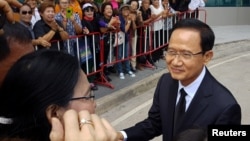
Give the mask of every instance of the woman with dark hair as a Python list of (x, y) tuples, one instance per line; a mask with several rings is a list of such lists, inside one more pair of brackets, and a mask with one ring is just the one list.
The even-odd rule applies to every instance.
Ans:
[(120, 0), (103, 0), (103, 3), (110, 2), (112, 5), (114, 13), (114, 15), (119, 15), (119, 10), (120, 4), (124, 1)]
[[(142, 18), (143, 26), (139, 27), (137, 32), (138, 36), (138, 40), (137, 45), (139, 49), (139, 50), (136, 51), (138, 52), (137, 54), (148, 52), (150, 51), (150, 42), (151, 44), (150, 37), (150, 29), (149, 31), (150, 24), (154, 19), (155, 18), (151, 17), (151, 11), (150, 6), (151, 0), (142, 0), (141, 6), (140, 6), (139, 10), (141, 13)], [(151, 66), (154, 65), (151, 54), (145, 54), (147, 55), (142, 55), (137, 58), (137, 64), (139, 71), (144, 66), (148, 64)]]
[[(45, 50), (44, 52), (35, 52), (24, 57), (17, 62), (11, 70), (5, 80), (3, 87), (0, 88), (0, 140), (9, 141), (33, 141), (38, 140), (45, 141), (50, 139), (51, 141), (82, 140), (88, 139), (89, 141), (102, 140), (116, 141), (116, 132), (110, 124), (104, 119), (98, 117), (97, 115), (93, 114), (94, 105), (93, 101), (87, 101), (94, 98), (94, 95), (75, 97), (80, 94), (84, 95), (89, 94), (89, 86), (86, 77), (79, 67), (76, 59), (69, 55), (56, 51)], [(0, 35), (1, 43), (0, 49), (2, 52), (2, 47), (8, 50), (3, 53), (4, 57), (0, 59), (0, 64), (2, 71), (0, 70), (1, 82), (9, 68), (19, 57), (29, 52), (33, 51), (33, 47), (31, 43), (31, 39), (28, 35), (29, 31), (17, 22), (13, 24), (6, 24), (4, 31), (4, 35)], [(9, 22), (13, 21), (11, 14), (13, 12), (7, 9), (3, 9), (7, 14)], [(0, 9), (9, 7), (5, 1), (0, 0)], [(62, 76), (69, 70), (69, 77)], [(15, 70), (20, 74), (24, 74), (24, 76), (20, 75), (16, 75)], [(79, 107), (77, 109), (77, 105), (82, 106), (83, 110)], [(14, 89), (12, 89), (12, 81), (16, 83), (13, 83)], [(74, 90), (72, 90), (73, 85), (75, 83)], [(34, 75), (34, 77), (29, 77), (30, 75)], [(66, 110), (71, 108), (75, 110)], [(2, 67), (7, 64), (7, 67)], [(83, 87), (82, 83), (86, 84)], [(67, 85), (69, 81), (71, 84)], [(52, 129), (51, 132), (47, 130)], [(69, 68), (73, 65), (72, 69)], [(63, 62), (60, 61), (62, 58)]]
[[(114, 47), (112, 47), (114, 40), (114, 34), (111, 33), (118, 29), (119, 29), (120, 25), (120, 21), (118, 16), (112, 16), (114, 15), (113, 10), (112, 4), (110, 2), (106, 2), (102, 4), (101, 9), (101, 13), (102, 15), (99, 20), (99, 25), (101, 33), (103, 33), (104, 47), (104, 60), (103, 60), (105, 65), (108, 63), (108, 58), (110, 58), (109, 60), (112, 60), (113, 56), (113, 55), (114, 54), (110, 53), (110, 49)], [(115, 68), (113, 67), (107, 67), (105, 66), (104, 71), (105, 74), (108, 81), (112, 81), (111, 80), (107, 75), (108, 75), (110, 70), (112, 70), (112, 72), (114, 72), (116, 71), (109, 68)], [(111, 36), (109, 35), (111, 34)]]
[[(83, 20), (81, 21), (83, 26), (86, 26), (90, 33), (90, 35), (86, 35), (88, 40), (88, 43), (90, 47), (90, 51), (93, 56), (93, 58), (89, 60), (88, 65), (87, 67), (87, 63), (85, 62), (82, 63), (82, 67), (85, 73), (87, 69), (87, 68), (92, 72), (100, 69), (101, 64), (100, 55), (100, 34), (100, 30), (98, 22), (98, 17), (95, 17), (94, 14), (94, 6), (90, 3), (86, 3), (82, 6), (83, 14)], [(88, 77), (88, 79), (91, 85), (91, 89), (94, 90), (98, 90), (98, 88), (94, 81), (98, 76), (100, 74), (95, 74), (97, 75), (92, 75)]]
[[(63, 47), (64, 45), (62, 40), (67, 40), (69, 36), (67, 32), (64, 29), (62, 23), (56, 20), (55, 19), (54, 4), (53, 4), (50, 2), (43, 2), (39, 7), (39, 11), (41, 16), (41, 20), (37, 21), (34, 26), (33, 30), (36, 38), (38, 38), (40, 37), (46, 40), (47, 41), (52, 42), (50, 48), (58, 50), (63, 49)], [(38, 46), (40, 50), (41, 49), (45, 47), (42, 46)], [(59, 41), (59, 45), (58, 43), (57, 41)]]
[(106, 2), (102, 4), (101, 8), (101, 12), (102, 16), (100, 17), (99, 22), (100, 29), (102, 33), (105, 33), (109, 31), (116, 30), (118, 27), (119, 29), (120, 23), (119, 18), (116, 16), (114, 16), (112, 4), (110, 2)]
[(121, 20), (120, 28), (120, 32), (124, 33), (124, 36), (125, 38), (123, 43), (119, 45), (115, 48), (117, 53), (116, 54), (118, 60), (122, 60), (122, 63), (121, 61), (116, 64), (120, 79), (125, 79), (125, 77), (124, 72), (125, 72), (131, 76), (129, 77), (135, 77), (135, 75), (132, 71), (130, 64), (130, 60), (126, 59), (127, 58), (129, 57), (130, 53), (129, 39), (130, 39), (130, 31), (134, 29), (134, 19), (130, 16), (130, 12), (131, 6), (127, 4), (122, 4), (119, 10), (120, 14), (121, 13), (119, 16), (120, 22)]
[(42, 51), (38, 51), (24, 56), (14, 64), (12, 68), (9, 71), (4, 80), (0, 90), (0, 137), (4, 136), (26, 138), (41, 141), (49, 141), (49, 134), (51, 130), (51, 118), (54, 117), (61, 119), (65, 111), (69, 109), (73, 109), (77, 111), (86, 110), (91, 113), (95, 113), (96, 104), (94, 100), (94, 96), (90, 88), (90, 85), (85, 74), (80, 67), (77, 58), (65, 53), (51, 50), (46, 50)]
[[(142, 15), (140, 10), (139, 12), (139, 4), (138, 0), (131, 0), (127, 3), (130, 5), (130, 12), (129, 16), (134, 20), (131, 20), (131, 25), (132, 27), (130, 31), (130, 37), (131, 51), (132, 51), (131, 54), (133, 56), (135, 56), (139, 54), (141, 49), (138, 42), (140, 42), (140, 38), (138, 41), (138, 31), (141, 26), (143, 26), (143, 20)], [(139, 57), (132, 57), (130, 60), (131, 66), (133, 71), (136, 72), (138, 68), (138, 70), (143, 70), (143, 68), (139, 61)]]

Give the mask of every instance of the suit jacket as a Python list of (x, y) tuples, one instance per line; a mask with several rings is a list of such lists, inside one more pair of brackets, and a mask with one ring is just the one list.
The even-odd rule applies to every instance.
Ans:
[[(176, 127), (177, 132), (175, 133), (177, 134), (185, 130), (194, 126), (198, 126), (206, 129), (208, 125), (219, 124), (233, 124), (237, 125), (241, 124), (241, 108), (230, 91), (217, 81), (210, 73), (206, 68), (206, 73), (200, 85), (183, 118), (182, 124), (180, 122), (180, 127)], [(128, 139), (127, 141), (147, 141), (153, 138), (162, 134), (163, 136), (163, 141), (173, 141), (174, 113), (175, 109), (178, 87), (178, 81), (173, 79), (169, 73), (165, 73), (160, 79), (156, 88), (154, 96), (152, 105), (148, 113), (148, 117), (144, 120), (138, 123), (134, 126), (123, 130), (127, 133)]]

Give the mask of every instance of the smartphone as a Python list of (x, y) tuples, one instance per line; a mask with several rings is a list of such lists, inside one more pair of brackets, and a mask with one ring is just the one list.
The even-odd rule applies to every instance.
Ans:
[(66, 17), (69, 18), (73, 15), (73, 9), (69, 7), (69, 8), (66, 9)]

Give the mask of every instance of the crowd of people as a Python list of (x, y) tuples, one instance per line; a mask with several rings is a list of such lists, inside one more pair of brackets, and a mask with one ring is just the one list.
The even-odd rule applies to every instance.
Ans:
[[(54, 8), (52, 3), (44, 3), (41, 7), (41, 19), (34, 24), (34, 27), (44, 25), (36, 31), (30, 29), (31, 24), (27, 24), (27, 19), (23, 17), (22, 23), (14, 20), (12, 11), (8, 3), (4, 0), (0, 0), (0, 9), (1, 13), (0, 18), (4, 18), (6, 22), (0, 26), (0, 72), (1, 76), (0, 91), (0, 139), (12, 141), (45, 141), (49, 140), (54, 141), (84, 140), (95, 141), (99, 140), (104, 141), (146, 141), (152, 139), (157, 136), (163, 135), (163, 141), (181, 141), (188, 138), (194, 141), (204, 141), (206, 138), (206, 130), (207, 126), (216, 124), (223, 125), (241, 125), (241, 108), (231, 92), (213, 77), (206, 66), (213, 57), (213, 49), (215, 37), (214, 33), (210, 27), (205, 23), (196, 19), (184, 19), (179, 21), (173, 25), (165, 58), (169, 73), (163, 74), (158, 83), (155, 91), (152, 105), (148, 113), (148, 117), (134, 126), (121, 131), (117, 131), (111, 126), (109, 122), (95, 114), (96, 103), (94, 99), (95, 95), (91, 89), (92, 87), (78, 59), (72, 54), (60, 51), (56, 48), (47, 50), (44, 46), (52, 47), (54, 42), (50, 42), (54, 35), (63, 39), (68, 35), (64, 28), (63, 24), (54, 20)], [(122, 31), (127, 31), (130, 24), (135, 21), (126, 22), (126, 16), (129, 10), (127, 4), (120, 7), (122, 14), (116, 17), (109, 16), (112, 8), (109, 4), (103, 4), (106, 10), (107, 17), (103, 17), (101, 22), (102, 26), (102, 31), (118, 28), (120, 25), (125, 24)], [(20, 6), (20, 13), (30, 15), (32, 7), (29, 5), (24, 4)], [(75, 21), (74, 13), (67, 23), (74, 25), (80, 23)], [(33, 32), (36, 36), (36, 32), (45, 36), (39, 36), (40, 38), (33, 38)], [(35, 51), (34, 44), (39, 44), (42, 48)], [(84, 8), (88, 7), (88, 12), (94, 11), (89, 4)], [(91, 29), (85, 29), (83, 32), (89, 33)], [(111, 21), (107, 22), (108, 15)], [(86, 18), (87, 22), (92, 21)], [(62, 51), (64, 42), (62, 42)], [(71, 41), (74, 45), (74, 40)]]
[[(94, 81), (100, 77), (100, 73), (94, 73), (100, 70), (107, 81), (112, 81), (108, 74), (113, 73), (118, 74), (120, 79), (125, 79), (125, 73), (134, 78), (136, 71), (144, 69), (146, 63), (154, 66), (161, 58), (164, 59), (163, 51), (167, 44), (167, 40), (162, 39), (162, 35), (164, 31), (164, 20), (169, 23), (165, 29), (170, 29), (173, 21), (169, 19), (172, 15), (180, 12), (184, 12), (181, 7), (186, 7), (185, 10), (193, 11), (202, 5), (193, 2), (194, 0), (188, 1), (184, 4), (177, 0), (163, 0), (162, 2), (158, 0), (142, 0), (140, 4), (138, 0), (130, 0), (126, 2), (118, 0), (105, 0), (101, 3), (91, 0), (56, 0), (27, 0), (19, 1), (13, 0), (11, 6), (16, 12), (15, 20), (28, 29), (32, 38), (32, 43), (35, 49), (41, 50), (47, 48), (58, 50), (66, 52), (79, 59), (81, 67), (88, 76), (88, 79), (91, 84), (92, 90), (97, 90), (98, 88)], [(116, 39), (115, 36), (120, 30), (124, 36), (122, 43), (114, 43)], [(149, 29), (144, 27), (152, 25), (153, 35)], [(99, 41), (103, 38), (103, 44)], [(147, 31), (145, 37), (145, 28)]]

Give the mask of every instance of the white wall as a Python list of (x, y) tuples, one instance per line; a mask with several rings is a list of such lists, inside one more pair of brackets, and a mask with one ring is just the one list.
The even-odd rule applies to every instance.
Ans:
[[(206, 19), (206, 23), (212, 26), (223, 25), (250, 25), (250, 7), (205, 7), (207, 17)], [(201, 13), (202, 19), (204, 15), (204, 14)]]

